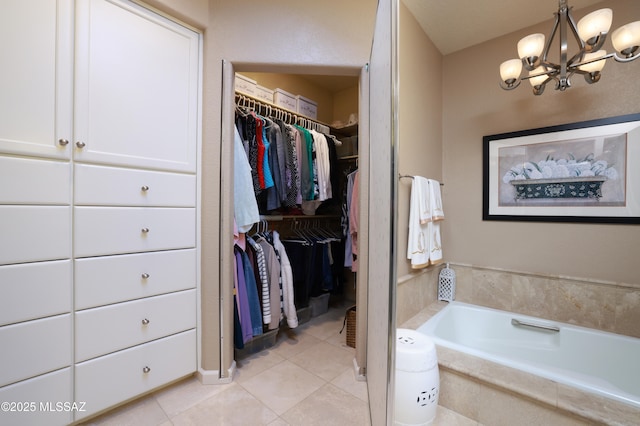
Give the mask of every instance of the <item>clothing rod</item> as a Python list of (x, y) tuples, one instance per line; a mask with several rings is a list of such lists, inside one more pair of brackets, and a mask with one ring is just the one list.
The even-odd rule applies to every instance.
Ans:
[(254, 109), (258, 107), (265, 111), (268, 111), (267, 115), (273, 115), (273, 111), (281, 113), (280, 115), (293, 118), (292, 123), (301, 125), (302, 127), (313, 128), (318, 131), (323, 130), (325, 134), (330, 134), (330, 126), (327, 124), (300, 114), (294, 111), (276, 105), (270, 102), (256, 98), (252, 96), (236, 92), (235, 95), (235, 102), (237, 106), (248, 107)]
[[(399, 178), (401, 179), (403, 178), (407, 178), (414, 179), (414, 176), (410, 175), (405, 175), (399, 174)], [(444, 183), (439, 182), (440, 186), (444, 186)]]

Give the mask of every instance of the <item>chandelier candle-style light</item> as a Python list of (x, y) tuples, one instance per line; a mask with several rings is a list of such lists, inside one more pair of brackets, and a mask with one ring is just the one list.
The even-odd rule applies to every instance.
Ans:
[[(613, 58), (619, 62), (628, 62), (640, 57), (640, 21), (636, 21), (623, 26), (614, 31), (611, 38), (615, 53), (608, 53), (602, 49), (612, 22), (612, 10), (608, 8), (597, 10), (584, 16), (576, 25), (566, 0), (559, 0), (559, 6), (554, 25), (546, 44), (544, 34), (532, 34), (521, 39), (517, 45), (519, 59), (510, 59), (500, 64), (501, 87), (506, 90), (511, 90), (519, 86), (522, 80), (528, 79), (536, 96), (542, 94), (547, 84), (551, 81), (555, 81), (555, 89), (563, 91), (571, 86), (570, 78), (575, 74), (582, 74), (587, 82), (591, 84), (599, 81), (607, 58)], [(548, 56), (551, 44), (559, 29), (559, 64), (550, 62)], [(568, 59), (567, 29), (573, 33), (580, 50), (575, 55)]]

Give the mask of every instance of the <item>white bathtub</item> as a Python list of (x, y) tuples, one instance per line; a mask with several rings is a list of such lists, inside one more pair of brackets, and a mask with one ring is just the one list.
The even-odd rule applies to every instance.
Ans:
[(595, 330), (576, 326), (453, 301), (416, 330), (431, 337), (436, 344), (541, 376), (548, 379), (623, 402), (640, 408), (640, 339)]

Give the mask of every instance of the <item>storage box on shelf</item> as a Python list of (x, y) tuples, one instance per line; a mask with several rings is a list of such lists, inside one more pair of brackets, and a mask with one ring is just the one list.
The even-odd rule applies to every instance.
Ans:
[(297, 112), (305, 116), (313, 119), (317, 119), (317, 102), (316, 102), (300, 95), (296, 96), (297, 102)]
[(277, 106), (293, 111), (297, 111), (297, 101), (296, 96), (277, 87), (274, 92), (273, 103)]
[(256, 92), (254, 96), (259, 100), (264, 101), (271, 103), (273, 103), (274, 97), (274, 91), (265, 87), (258, 85), (256, 85)]
[(257, 84), (256, 80), (251, 79), (241, 74), (235, 73), (235, 91), (248, 95), (252, 96), (256, 96), (256, 88)]

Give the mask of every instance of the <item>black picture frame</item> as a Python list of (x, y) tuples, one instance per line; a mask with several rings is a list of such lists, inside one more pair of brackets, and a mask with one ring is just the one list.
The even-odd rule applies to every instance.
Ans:
[(518, 221), (627, 224), (640, 224), (640, 113), (492, 135), (483, 136), (483, 221)]

